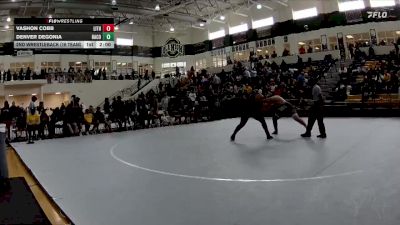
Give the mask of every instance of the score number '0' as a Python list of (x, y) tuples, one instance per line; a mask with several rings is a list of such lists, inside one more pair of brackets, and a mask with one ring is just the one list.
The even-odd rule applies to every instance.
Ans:
[(103, 24), (103, 28), (102, 26), (103, 29), (103, 32), (114, 32), (114, 24)]

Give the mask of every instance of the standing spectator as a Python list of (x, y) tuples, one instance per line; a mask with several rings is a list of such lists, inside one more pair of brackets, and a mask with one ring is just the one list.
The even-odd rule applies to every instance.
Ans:
[(309, 116), (307, 129), (305, 133), (300, 136), (305, 137), (311, 137), (311, 132), (314, 124), (316, 120), (318, 121), (318, 125), (320, 133), (321, 134), (316, 137), (321, 138), (325, 138), (327, 137), (325, 127), (323, 120), (323, 108), (324, 100), (323, 98), (321, 89), (316, 80), (315, 79), (310, 81), (310, 83), (314, 84), (312, 90), (313, 105), (312, 106), (310, 110), (310, 114)]
[(110, 105), (109, 98), (105, 98), (105, 102), (103, 108), (105, 114), (110, 114)]
[(48, 130), (49, 128), (48, 129), (49, 121), (49, 116), (47, 114), (45, 109), (43, 108), (41, 108), (39, 112), (39, 109), (38, 111), (40, 115), (40, 123), (38, 128), (39, 132), (39, 137), (42, 139), (46, 138), (45, 137), (45, 132), (46, 126)]
[(10, 129), (12, 120), (12, 116), (10, 110), (9, 104), (8, 101), (6, 101), (4, 102), (4, 106), (1, 110), (1, 114), (0, 119), (1, 123), (5, 123), (6, 124), (7, 132), (7, 139), (10, 140), (10, 133), (11, 133)]
[(40, 117), (35, 108), (30, 108), (28, 109), (27, 120), (27, 126), (28, 140), (28, 144), (32, 144), (34, 143), (33, 138), (34, 140), (34, 134), (37, 128), (37, 127), (40, 123)]
[(89, 109), (86, 109), (84, 115), (84, 116), (85, 133), (83, 134), (87, 135), (85, 134), (90, 134), (90, 128), (93, 122), (93, 117), (94, 117), (92, 113)]
[[(392, 44), (394, 45), (395, 49), (396, 57), (400, 56), (399, 55), (399, 44), (394, 42)], [(400, 38), (399, 39), (400, 41)]]
[(26, 71), (25, 80), (30, 80), (31, 78), (31, 70), (29, 66)]

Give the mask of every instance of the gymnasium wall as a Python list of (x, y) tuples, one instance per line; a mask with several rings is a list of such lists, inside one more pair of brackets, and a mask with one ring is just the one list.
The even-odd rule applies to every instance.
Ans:
[(0, 99), (0, 105), (4, 99), (10, 102), (15, 100), (17, 104), (27, 106), (33, 93), (36, 94), (39, 100), (44, 99), (46, 106), (51, 107), (57, 107), (63, 102), (69, 99), (72, 94), (80, 97), (82, 103), (87, 106), (91, 105), (96, 106), (100, 104), (104, 99), (125, 88), (137, 85), (137, 81), (131, 80), (95, 80), (91, 83), (72, 83), (68, 84), (62, 83), (55, 83), (51, 84), (43, 83), (41, 85), (39, 81), (18, 81), (14, 83), (4, 84), (0, 84), (0, 96), (5, 96)]
[(39, 54), (25, 57), (9, 56), (10, 55), (5, 56), (0, 56), (0, 64), (4, 65), (1, 69), (6, 70), (10, 68), (10, 63), (25, 62), (34, 62), (35, 68), (30, 68), (35, 71), (40, 72), (41, 62), (60, 62), (62, 69), (69, 68), (69, 62), (88, 62), (88, 66), (91, 59), (95, 62), (112, 62), (114, 59), (116, 62), (127, 63), (132, 63), (136, 66), (135, 71), (138, 71), (137, 65), (142, 64), (153, 64), (155, 59), (146, 57), (126, 56), (89, 55), (83, 55), (61, 54)]

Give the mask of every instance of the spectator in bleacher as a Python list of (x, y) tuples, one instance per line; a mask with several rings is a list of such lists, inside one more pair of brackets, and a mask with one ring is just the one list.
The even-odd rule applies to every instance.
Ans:
[(375, 56), (375, 51), (373, 47), (374, 46), (370, 46), (368, 52), (369, 50), (369, 56), (370, 58), (374, 58)]
[(290, 51), (289, 50), (285, 48), (283, 51), (282, 56), (283, 57), (289, 56), (290, 55)]
[(271, 58), (276, 58), (277, 56), (277, 55), (276, 51), (273, 51), (272, 55), (271, 53)]
[(299, 54), (305, 54), (306, 52), (306, 50), (302, 44), (301, 47), (299, 49)]
[(311, 45), (311, 42), (307, 50), (307, 53), (313, 53), (313, 49)]
[(118, 80), (123, 80), (124, 78), (121, 72), (119, 76), (118, 75)]

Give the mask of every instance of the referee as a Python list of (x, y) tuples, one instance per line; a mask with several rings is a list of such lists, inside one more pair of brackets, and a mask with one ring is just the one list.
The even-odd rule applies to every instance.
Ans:
[(308, 123), (306, 133), (305, 133), (300, 136), (305, 137), (311, 137), (311, 132), (315, 122), (317, 119), (320, 133), (321, 134), (316, 137), (321, 138), (327, 138), (325, 127), (323, 120), (323, 110), (324, 100), (322, 94), (322, 92), (320, 86), (316, 83), (319, 82), (315, 79), (309, 81), (311, 82), (309, 83), (313, 84), (312, 92), (313, 104), (311, 108), (310, 109), (310, 114), (308, 119)]

